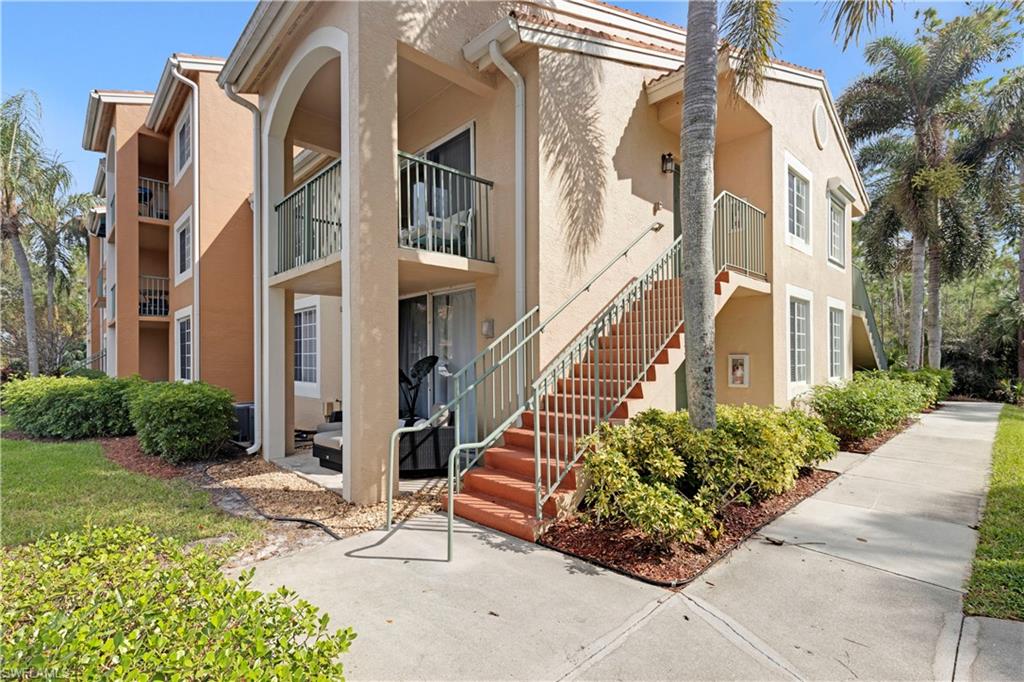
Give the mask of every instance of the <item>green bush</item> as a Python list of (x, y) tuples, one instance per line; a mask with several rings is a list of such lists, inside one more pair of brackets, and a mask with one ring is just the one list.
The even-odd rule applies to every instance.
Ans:
[(814, 388), (810, 400), (810, 408), (822, 420), (829, 431), (845, 444), (872, 437), (901, 425), (914, 414), (928, 408), (935, 394), (934, 390), (922, 383), (891, 378), (882, 373), (858, 373), (853, 381), (840, 385), (822, 385)]
[(208, 459), (215, 455), (231, 436), (234, 419), (231, 393), (224, 389), (200, 382), (188, 383), (160, 383), (148, 383), (135, 391), (130, 400), (130, 416), (139, 437), (140, 446), (144, 452), (158, 456), (172, 463)]
[(111, 378), (91, 379), (83, 377), (53, 377), (43, 376), (5, 383), (0, 394), (0, 404), (9, 418), (13, 428), (34, 437), (70, 439), (127, 435), (133, 432), (128, 403), (129, 397), (143, 381), (137, 377), (119, 379)]
[(79, 367), (66, 372), (64, 376), (73, 377), (81, 377), (93, 379), (101, 379), (107, 376), (106, 372), (87, 367)]
[(823, 460), (837, 452), (837, 441), (817, 418), (795, 411), (783, 411), (773, 408), (719, 406), (717, 429), (701, 431), (693, 427), (686, 412), (668, 413), (652, 409), (635, 416), (628, 424), (615, 427), (606, 425), (583, 441), (588, 449), (583, 465), (591, 484), (585, 500), (597, 518), (611, 518), (627, 523), (655, 540), (693, 541), (705, 532), (714, 537), (718, 527), (715, 516), (732, 503), (747, 503), (791, 489), (802, 468)]
[(0, 651), (5, 673), (17, 677), (47, 676), (56, 679), (308, 679), (325, 680), (344, 679), (338, 656), (347, 651), (355, 635), (351, 629), (328, 632), (328, 617), (284, 587), (268, 595), (250, 588), (252, 571), (232, 580), (220, 572), (217, 562), (198, 549), (186, 551), (177, 539), (158, 540), (144, 528), (120, 527), (58, 535), (11, 551), (5, 558), (0, 578)]

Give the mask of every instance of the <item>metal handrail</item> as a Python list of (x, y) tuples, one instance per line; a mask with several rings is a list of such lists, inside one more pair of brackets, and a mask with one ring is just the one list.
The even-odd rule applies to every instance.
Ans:
[(337, 166), (341, 164), (341, 159), (339, 158), (327, 166), (287, 194), (279, 201), (275, 204), (274, 209), (277, 210), (283, 204), (296, 195), (303, 191), (309, 186), (317, 181), (322, 176), (334, 169)]
[(341, 247), (341, 227), (343, 218), (341, 214), (340, 177), (341, 159), (330, 164), (275, 204), (276, 226), (274, 237), (277, 252), (273, 254), (274, 267), (272, 274), (279, 274), (338, 252)]
[(864, 312), (873, 348), (872, 349), (879, 369), (887, 369), (888, 361), (883, 341), (879, 332), (870, 299), (867, 291), (862, 272), (859, 267), (853, 266), (853, 307)]
[[(492, 363), (490, 369), (478, 376), (460, 391), (459, 385), (475, 367), (476, 363), (501, 346), (519, 330), (524, 328), (539, 311), (539, 305), (533, 308), (518, 320), (474, 358), (453, 375), (457, 395), (423, 423), (413, 427), (399, 427), (392, 434), (387, 465), (387, 528), (391, 529), (392, 521), (393, 496), (392, 485), (395, 457), (397, 450), (397, 440), (402, 434), (418, 432), (436, 425), (436, 420), (450, 413), (456, 413), (456, 445), (451, 454), (450, 458), (478, 444), (461, 445), (458, 418), (459, 407), (469, 395), (474, 394), (477, 388), (514, 357), (518, 359), (524, 354), (529, 344), (562, 312), (573, 302), (590, 289), (594, 283), (616, 263), (627, 255), (632, 248), (649, 233), (659, 231), (664, 225), (659, 222), (654, 222), (641, 231), (634, 239), (549, 316), (525, 335), (501, 356), (497, 363)], [(520, 397), (519, 409), (514, 411), (516, 420), (524, 410), (524, 397)], [(496, 431), (500, 435), (507, 426), (496, 428), (481, 443), (493, 438)], [(449, 480), (449, 507), (452, 503), (453, 482)], [(509, 417), (501, 423), (509, 422)]]
[(722, 191), (715, 199), (713, 234), (714, 264), (715, 270), (727, 269), (764, 280), (767, 278), (764, 256), (764, 226), (765, 212), (743, 199), (727, 191)]
[(397, 156), (401, 159), (430, 167), (480, 183), (493, 188), (495, 182), (448, 166), (443, 165), (409, 153), (398, 151)]

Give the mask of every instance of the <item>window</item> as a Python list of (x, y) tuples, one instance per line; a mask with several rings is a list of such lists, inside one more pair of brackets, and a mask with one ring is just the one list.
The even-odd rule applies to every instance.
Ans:
[(845, 205), (834, 198), (829, 198), (829, 233), (828, 256), (830, 261), (841, 267), (845, 267), (845, 224), (846, 214)]
[(294, 311), (294, 380), (298, 383), (314, 384), (318, 383), (318, 356), (317, 307), (313, 307)]
[(808, 215), (809, 211), (808, 202), (809, 188), (807, 180), (791, 169), (788, 173), (788, 232), (796, 238), (804, 242), (809, 242), (809, 232)]
[(175, 184), (191, 161), (192, 142), (191, 123), (191, 98), (184, 105), (175, 128), (174, 138), (175, 142)]
[(175, 357), (176, 379), (183, 381), (192, 381), (192, 335), (191, 306), (179, 311), (175, 315), (175, 332), (176, 350)]
[(192, 220), (191, 207), (182, 214), (175, 225), (175, 236), (174, 240), (175, 258), (175, 286), (191, 276), (193, 255), (192, 251)]
[(810, 300), (791, 296), (789, 300), (789, 344), (790, 366), (790, 383), (809, 383), (810, 369)]
[(845, 336), (844, 330), (845, 320), (845, 309), (829, 306), (829, 379), (841, 379), (844, 375), (844, 358)]

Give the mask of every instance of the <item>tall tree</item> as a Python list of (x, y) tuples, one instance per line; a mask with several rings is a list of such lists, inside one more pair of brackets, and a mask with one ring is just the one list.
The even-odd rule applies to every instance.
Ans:
[(31, 269), (23, 241), (30, 226), (26, 216), (26, 205), (45, 173), (45, 166), (37, 129), (40, 113), (39, 101), (34, 92), (28, 91), (8, 97), (0, 106), (0, 213), (0, 238), (10, 246), (21, 278), (27, 361), (30, 374), (39, 375), (39, 361), (35, 305), (33, 297)]
[(1004, 21), (1004, 12), (986, 7), (943, 24), (932, 11), (925, 12), (923, 25), (915, 42), (907, 42), (894, 37), (883, 37), (869, 44), (864, 56), (874, 72), (855, 81), (838, 100), (839, 112), (852, 143), (858, 145), (879, 136), (893, 133), (904, 134), (913, 140), (917, 172), (913, 183), (924, 195), (916, 214), (903, 216), (913, 231), (911, 313), (908, 366), (914, 370), (922, 365), (924, 299), (926, 261), (929, 277), (928, 323), (929, 331), (929, 365), (941, 367), (941, 306), (942, 252), (940, 199), (949, 189), (948, 180), (956, 172), (948, 155), (951, 112), (956, 110), (956, 101), (983, 65), (1006, 55), (1015, 36)]
[[(715, 428), (716, 383), (715, 376), (713, 217), (714, 158), (717, 111), (719, 50), (724, 47), (723, 58), (736, 60), (734, 84), (738, 91), (750, 86), (757, 95), (762, 87), (764, 71), (773, 56), (779, 35), (779, 3), (775, 0), (727, 0), (723, 14), (724, 46), (719, 41), (719, 5), (717, 0), (692, 0), (688, 8), (686, 56), (684, 70), (684, 95), (680, 148), (681, 159), (680, 192), (686, 199), (682, 207), (683, 289), (686, 330), (684, 337), (686, 363), (685, 368), (688, 409), (693, 424), (700, 429)], [(842, 0), (832, 4), (834, 35), (846, 44), (857, 38), (861, 28), (892, 12), (892, 0)]]

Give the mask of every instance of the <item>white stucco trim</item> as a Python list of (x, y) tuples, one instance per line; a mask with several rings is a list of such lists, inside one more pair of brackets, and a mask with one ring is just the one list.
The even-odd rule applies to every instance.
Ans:
[[(192, 379), (185, 379), (181, 378), (180, 348), (180, 329), (179, 324), (182, 319), (189, 318), (192, 322), (192, 315), (193, 307), (190, 305), (177, 310), (174, 314), (173, 344), (174, 360), (174, 380), (190, 383)], [(196, 332), (194, 324), (190, 324), (190, 377), (194, 375), (193, 369), (195, 364), (194, 352), (196, 347), (195, 340), (195, 336)]]
[[(840, 382), (847, 378), (847, 368), (850, 358), (850, 319), (846, 302), (829, 296), (827, 300), (826, 318), (825, 322), (828, 353), (827, 364), (828, 369), (827, 373), (829, 382)], [(843, 311), (842, 342), (842, 366), (840, 375), (832, 375), (832, 356), (831, 313), (833, 309)]]
[[(173, 261), (174, 282), (175, 286), (178, 286), (192, 277), (193, 267), (193, 254), (196, 251), (194, 243), (196, 236), (193, 222), (192, 221), (192, 205), (186, 208), (175, 222), (172, 234), (173, 244)], [(190, 234), (189, 238), (190, 250), (192, 253), (188, 254), (188, 269), (183, 272), (179, 272), (179, 266), (181, 255), (179, 252), (179, 242), (178, 235), (184, 223), (188, 222)]]
[[(814, 370), (814, 295), (812, 291), (790, 284), (786, 284), (785, 319), (786, 357), (785, 362), (786, 376), (788, 388), (788, 398), (791, 400), (808, 391), (813, 384)], [(791, 359), (792, 346), (791, 341), (791, 320), (790, 303), (793, 298), (808, 302), (808, 336), (807, 381), (791, 381), (792, 372)]]
[[(834, 270), (845, 273), (847, 270), (850, 258), (850, 251), (849, 246), (852, 233), (852, 209), (850, 197), (838, 187), (833, 189), (830, 181), (829, 188), (826, 192), (826, 223), (825, 248), (827, 265)], [(831, 252), (832, 234), (831, 212), (833, 202), (842, 207), (843, 211), (843, 224), (842, 263), (836, 261), (832, 256)]]
[[(814, 183), (813, 172), (788, 150), (784, 150), (784, 158), (785, 168), (781, 176), (783, 184), (782, 189), (782, 203), (785, 209), (784, 218), (785, 218), (784, 227), (785, 243), (789, 246), (808, 255), (813, 255), (814, 227)], [(789, 209), (788, 176), (791, 171), (805, 180), (808, 184), (807, 199), (807, 241), (803, 240), (790, 232), (788, 222)]]
[(184, 166), (179, 167), (179, 133), (186, 120), (190, 119), (190, 129), (194, 129), (195, 122), (191, 122), (192, 110), (191, 102), (193, 97), (189, 95), (184, 104), (174, 125), (172, 133), (173, 148), (174, 184), (176, 186), (183, 175), (192, 165), (196, 150), (192, 148), (192, 141), (195, 135), (190, 133), (189, 140), (189, 157)]
[[(296, 396), (310, 398), (321, 398), (320, 391), (323, 362), (322, 330), (323, 324), (323, 318), (321, 312), (321, 296), (318, 295), (300, 299), (294, 305), (292, 324), (294, 327), (294, 316), (302, 312), (311, 310), (315, 312), (316, 368), (316, 382), (294, 381), (294, 392)], [(294, 353), (294, 347), (289, 351)]]

